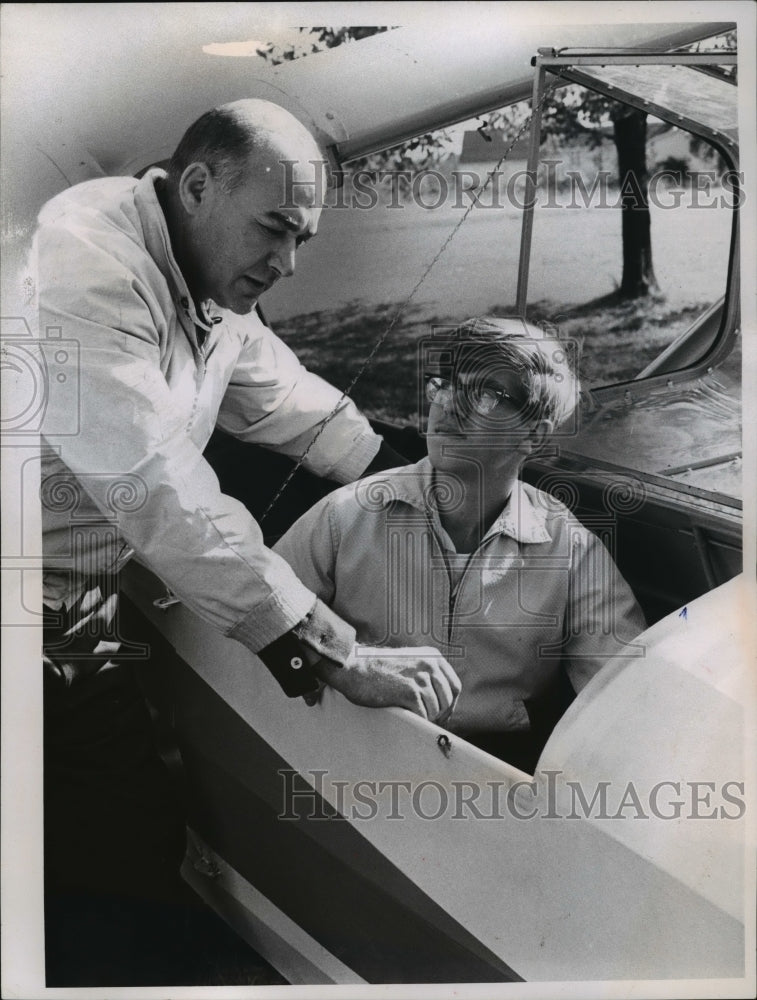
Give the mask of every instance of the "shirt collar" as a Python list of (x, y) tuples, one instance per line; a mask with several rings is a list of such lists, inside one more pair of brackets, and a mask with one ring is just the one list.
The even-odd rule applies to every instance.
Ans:
[(551, 541), (551, 536), (547, 528), (546, 520), (547, 510), (538, 505), (527, 491), (523, 483), (518, 480), (504, 508), (485, 537), (496, 533), (508, 535), (520, 543), (539, 543)]
[(184, 277), (175, 259), (164, 213), (157, 194), (156, 181), (165, 179), (167, 175), (165, 171), (158, 168), (152, 168), (140, 179), (135, 190), (135, 202), (143, 227), (146, 248), (168, 282), (178, 313), (186, 316), (192, 324), (208, 332), (212, 330), (213, 324), (208, 317), (208, 303), (203, 303), (201, 311), (196, 310), (193, 300)]
[[(365, 502), (369, 507), (386, 507), (393, 502), (403, 502), (424, 513), (433, 512), (434, 521), (438, 518), (433, 478), (433, 468), (429, 458), (425, 457), (416, 464), (373, 477), (357, 487), (365, 490)], [(520, 543), (539, 543), (551, 541), (551, 536), (547, 527), (547, 509), (542, 507), (530, 494), (524, 484), (518, 480), (505, 506), (484, 537), (489, 538), (497, 534), (510, 536)]]

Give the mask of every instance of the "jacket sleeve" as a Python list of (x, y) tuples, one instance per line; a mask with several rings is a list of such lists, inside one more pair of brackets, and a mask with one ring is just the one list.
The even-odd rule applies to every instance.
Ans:
[[(42, 435), (106, 517), (112, 517), (111, 492), (126, 480), (139, 484), (132, 504), (120, 504), (117, 531), (143, 561), (189, 606), (212, 625), (258, 652), (311, 614), (317, 599), (282, 559), (266, 548), (257, 523), (240, 503), (222, 494), (216, 477), (186, 432), (185, 421), (175, 406), (160, 367), (159, 325), (163, 320), (144, 281), (110, 253), (58, 226), (38, 234), (39, 305), (41, 329), (58, 327), (65, 339), (78, 342), (78, 352), (71, 352), (71, 364), (78, 363), (78, 372), (69, 372), (74, 383), (78, 376), (78, 433), (56, 434), (57, 427), (70, 426), (71, 395), (51, 384)], [(354, 631), (329, 611), (342, 648), (350, 647)]]
[(217, 422), (218, 427), (239, 439), (267, 447), (297, 459), (307, 451), (303, 466), (317, 475), (343, 483), (351, 482), (360, 476), (379, 451), (381, 440), (351, 400), (317, 375), (308, 371), (284, 342), (254, 317), (245, 317), (249, 330), (244, 347), (223, 399)]
[(567, 672), (574, 689), (580, 691), (608, 659), (619, 657), (630, 659), (644, 655), (644, 647), (633, 641), (646, 627), (643, 614), (630, 588), (620, 573), (610, 554), (600, 539), (592, 533), (584, 530), (575, 535), (565, 623), (565, 640), (564, 653)]
[(284, 558), (300, 579), (307, 586), (327, 605), (333, 601), (335, 590), (335, 565), (339, 542), (337, 526), (333, 517), (333, 495), (329, 495), (317, 503), (296, 521), (274, 546), (274, 551)]

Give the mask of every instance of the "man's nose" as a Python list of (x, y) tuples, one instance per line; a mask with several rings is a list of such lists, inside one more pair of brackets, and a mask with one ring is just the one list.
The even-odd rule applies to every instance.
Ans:
[(288, 277), (293, 275), (295, 271), (295, 266), (296, 244), (293, 242), (285, 247), (279, 247), (272, 251), (268, 259), (269, 266), (277, 273), (278, 277)]
[(461, 417), (455, 391), (451, 388), (439, 390), (431, 406), (437, 406), (442, 416), (437, 418), (438, 421), (440, 418), (448, 429), (461, 429)]
[(456, 412), (456, 393), (452, 385), (439, 389), (433, 403), (438, 404), (446, 414)]

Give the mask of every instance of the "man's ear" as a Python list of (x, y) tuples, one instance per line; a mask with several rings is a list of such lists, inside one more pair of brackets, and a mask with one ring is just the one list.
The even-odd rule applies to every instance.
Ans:
[(178, 191), (181, 202), (186, 212), (190, 215), (196, 215), (202, 207), (206, 205), (214, 190), (214, 180), (207, 165), (201, 162), (195, 162), (186, 167), (179, 180)]
[(542, 418), (537, 422), (527, 438), (523, 443), (522, 450), (527, 454), (531, 454), (537, 452), (541, 449), (552, 434), (554, 429), (554, 422), (546, 418)]

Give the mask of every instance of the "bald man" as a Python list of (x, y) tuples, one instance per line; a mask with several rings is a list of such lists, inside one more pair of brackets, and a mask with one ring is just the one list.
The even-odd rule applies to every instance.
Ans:
[[(42, 209), (35, 241), (40, 330), (76, 346), (60, 353), (43, 426), (42, 494), (44, 551), (45, 768), (46, 884), (49, 899), (48, 962), (56, 949), (70, 955), (49, 914), (73, 892), (105, 898), (118, 909), (129, 896), (174, 899), (177, 865), (183, 853), (184, 824), (153, 749), (148, 713), (127, 661), (119, 660), (117, 574), (133, 556), (146, 565), (196, 614), (261, 657), (289, 696), (310, 695), (323, 680), (360, 705), (400, 705), (432, 720), (446, 719), (460, 691), (459, 678), (435, 648), (419, 648), (361, 656), (353, 630), (300, 582), (286, 562), (265, 547), (260, 527), (240, 503), (224, 494), (202, 454), (214, 428), (294, 458), (306, 451), (305, 467), (342, 484), (398, 461), (350, 401), (300, 365), (293, 353), (265, 327), (254, 310), (259, 297), (277, 281), (294, 273), (297, 248), (316, 234), (321, 208), (323, 159), (311, 135), (293, 116), (269, 102), (244, 100), (210, 111), (187, 130), (165, 172), (154, 168), (140, 178), (102, 178), (62, 192)], [(61, 972), (57, 985), (72, 984)]]

